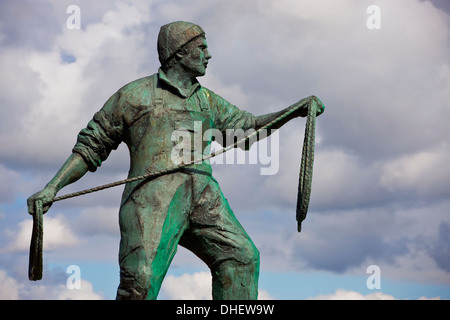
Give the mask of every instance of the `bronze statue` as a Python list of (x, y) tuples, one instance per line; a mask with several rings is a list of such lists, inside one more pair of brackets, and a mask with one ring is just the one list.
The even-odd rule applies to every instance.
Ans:
[[(120, 283), (117, 293), (117, 299), (156, 299), (163, 280), (179, 244), (193, 252), (209, 266), (212, 276), (212, 293), (214, 299), (256, 299), (258, 291), (259, 252), (234, 215), (217, 182), (212, 175), (212, 169), (208, 161), (195, 161), (176, 170), (164, 173), (166, 169), (173, 167), (173, 150), (177, 143), (170, 138), (174, 130), (184, 130), (193, 136), (196, 129), (194, 123), (201, 124), (203, 132), (210, 128), (218, 129), (225, 135), (227, 129), (259, 129), (271, 124), (271, 129), (277, 129), (294, 117), (307, 116), (309, 104), (315, 103), (314, 116), (319, 115), (325, 110), (322, 102), (312, 95), (281, 111), (261, 116), (255, 116), (238, 108), (210, 90), (201, 86), (196, 78), (205, 75), (208, 63), (211, 58), (203, 29), (199, 26), (190, 22), (177, 21), (161, 27), (158, 38), (158, 51), (161, 67), (156, 74), (136, 80), (124, 86), (111, 96), (84, 129), (80, 131), (71, 155), (44, 189), (28, 198), (28, 212), (36, 216), (37, 202), (44, 213), (49, 209), (59, 190), (81, 178), (88, 171), (95, 171), (115, 148), (123, 141), (128, 145), (131, 159), (129, 178), (152, 173), (158, 173), (144, 179), (127, 182), (123, 193), (119, 215), (121, 238), (119, 254), (120, 272)], [(212, 142), (203, 140), (202, 150)], [(192, 159), (196, 158), (198, 150), (192, 150)]]

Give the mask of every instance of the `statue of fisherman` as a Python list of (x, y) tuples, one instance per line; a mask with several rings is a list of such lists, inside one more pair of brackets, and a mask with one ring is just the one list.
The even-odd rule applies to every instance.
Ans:
[[(111, 96), (84, 129), (80, 131), (73, 152), (46, 187), (28, 198), (28, 212), (35, 215), (34, 203), (38, 200), (45, 204), (42, 212), (47, 212), (59, 190), (81, 178), (88, 171), (94, 172), (120, 143), (125, 142), (129, 148), (130, 160), (129, 178), (173, 167), (172, 151), (177, 142), (170, 139), (174, 130), (184, 130), (194, 136), (196, 129), (194, 123), (201, 123), (201, 130), (217, 129), (225, 135), (227, 129), (244, 130), (261, 128), (281, 115), (297, 108), (285, 118), (273, 125), (270, 129), (277, 129), (293, 118), (307, 115), (306, 101), (314, 101), (318, 105), (317, 116), (325, 110), (321, 101), (313, 95), (281, 111), (265, 115), (257, 116), (239, 109), (212, 91), (200, 85), (196, 78), (205, 75), (208, 63), (211, 58), (203, 29), (195, 24), (178, 20), (160, 27), (157, 46), (161, 66), (156, 74), (136, 80), (124, 86)], [(217, 182), (212, 175), (212, 169), (208, 161), (198, 161), (177, 171), (154, 176), (149, 179), (127, 183), (123, 192), (119, 215), (121, 240), (119, 249), (120, 283), (117, 292), (117, 299), (156, 299), (166, 273), (179, 245), (191, 251), (207, 264), (211, 271), (213, 299), (256, 299), (258, 294), (259, 252), (233, 213)], [(198, 150), (192, 149), (192, 158), (196, 158)], [(202, 142), (205, 146), (211, 143), (210, 139)]]

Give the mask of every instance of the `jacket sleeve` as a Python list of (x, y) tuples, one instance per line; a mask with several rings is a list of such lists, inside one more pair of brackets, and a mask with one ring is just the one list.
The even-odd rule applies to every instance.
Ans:
[(122, 141), (124, 125), (123, 116), (122, 116), (118, 106), (119, 98), (119, 93), (116, 93), (109, 98), (100, 111), (97, 112), (89, 122), (86, 127), (79, 132), (76, 143), (72, 151), (81, 155), (88, 166), (89, 170), (93, 172), (100, 166), (102, 162), (106, 160), (112, 150), (115, 150)]
[[(216, 128), (221, 131), (223, 140), (221, 144), (225, 147), (230, 144), (234, 143), (235, 140), (238, 140), (248, 134), (255, 130), (256, 124), (256, 117), (251, 113), (240, 109), (212, 91), (206, 89), (206, 93), (208, 97), (211, 108), (213, 112), (213, 117)], [(237, 146), (247, 150), (249, 150), (249, 145), (248, 143), (244, 146)], [(251, 145), (254, 142), (250, 142)]]

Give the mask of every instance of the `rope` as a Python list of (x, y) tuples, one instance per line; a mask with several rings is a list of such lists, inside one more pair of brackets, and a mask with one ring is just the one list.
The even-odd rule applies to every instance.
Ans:
[(270, 122), (256, 131), (234, 143), (234, 144), (203, 157), (199, 160), (181, 164), (177, 166), (159, 171), (147, 173), (143, 175), (125, 179), (91, 188), (57, 197), (54, 198), (52, 202), (55, 202), (91, 193), (125, 184), (131, 182), (147, 179), (176, 171), (186, 166), (193, 164), (198, 161), (205, 161), (216, 156), (226, 152), (234, 148), (238, 145), (245, 142), (261, 132), (261, 131), (269, 128), (276, 123), (280, 121), (300, 108), (304, 106), (308, 102), (304, 102), (288, 111)]
[(315, 125), (317, 104), (314, 100), (309, 106), (306, 124), (301, 163), (300, 169), (297, 202), (296, 217), (298, 224), (298, 232), (301, 232), (301, 223), (306, 217), (310, 199), (312, 180), (315, 143)]
[(30, 280), (34, 281), (42, 279), (43, 263), (43, 206), (42, 201), (35, 201), (35, 212), (33, 216), (33, 221), (32, 238), (30, 247), (28, 276)]
[[(314, 153), (314, 144), (316, 112), (317, 105), (314, 99), (308, 106), (308, 111), (302, 155), (299, 179), (298, 196), (297, 203), (296, 218), (298, 222), (298, 232), (301, 232), (301, 223), (306, 217), (309, 203), (311, 188)], [(43, 203), (40, 201), (35, 201), (35, 213), (33, 217), (33, 229), (30, 249), (29, 270), (29, 280), (38, 280), (42, 279), (43, 261), (42, 255), (43, 239)], [(198, 161), (191, 161), (174, 167), (114, 182), (53, 198), (53, 202), (55, 202), (91, 193), (125, 184), (131, 182), (147, 179), (176, 171), (194, 163)], [(203, 157), (200, 161), (205, 161), (223, 153), (250, 139), (264, 130), (269, 128), (308, 103), (307, 100), (281, 115), (256, 131), (227, 147)]]

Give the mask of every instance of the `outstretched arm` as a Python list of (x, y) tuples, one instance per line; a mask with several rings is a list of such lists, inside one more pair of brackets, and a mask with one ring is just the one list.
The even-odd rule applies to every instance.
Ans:
[(322, 102), (315, 96), (311, 96), (306, 98), (305, 98), (294, 104), (280, 111), (256, 117), (256, 130), (268, 124), (272, 121), (285, 114), (292, 110), (297, 109), (287, 116), (281, 119), (270, 127), (271, 130), (278, 129), (285, 124), (290, 120), (297, 117), (305, 117), (307, 114), (309, 105), (314, 99), (318, 106), (317, 112), (317, 116), (323, 113), (325, 108)]
[(95, 171), (108, 156), (112, 149), (116, 149), (120, 143), (123, 130), (123, 123), (122, 110), (117, 108), (119, 96), (117, 92), (109, 98), (100, 111), (95, 114), (93, 118), (88, 124), (86, 128), (82, 129), (78, 135), (77, 140), (72, 153), (53, 178), (42, 190), (29, 197), (27, 201), (28, 208), (28, 212), (33, 215), (35, 214), (35, 201), (40, 200), (43, 204), (43, 213), (47, 212), (52, 204), (54, 198), (59, 191), (64, 187), (80, 179), (88, 171)]
[(27, 199), (28, 213), (34, 216), (35, 210), (34, 205), (36, 200), (40, 200), (44, 204), (43, 209), (44, 213), (48, 211), (52, 204), (53, 199), (59, 190), (68, 185), (80, 179), (88, 170), (88, 166), (83, 159), (78, 153), (73, 153), (66, 161), (53, 178), (44, 188), (44, 189), (34, 194)]

